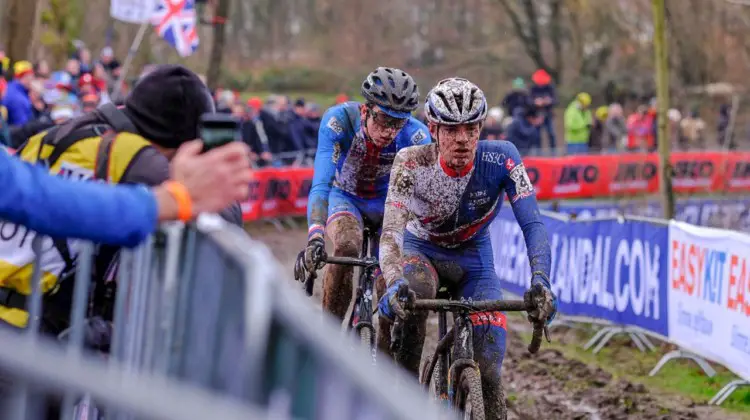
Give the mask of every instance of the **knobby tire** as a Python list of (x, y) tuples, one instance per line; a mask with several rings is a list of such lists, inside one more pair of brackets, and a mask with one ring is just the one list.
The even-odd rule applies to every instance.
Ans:
[(464, 420), (485, 420), (485, 410), (482, 389), (481, 378), (477, 369), (470, 368), (464, 368), (461, 374), (458, 390), (457, 401)]

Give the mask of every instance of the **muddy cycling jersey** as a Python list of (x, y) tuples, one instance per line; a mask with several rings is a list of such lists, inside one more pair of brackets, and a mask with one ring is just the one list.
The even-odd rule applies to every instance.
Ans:
[[(324, 115), (320, 124), (317, 150), (314, 165), (314, 175), (308, 203), (308, 214), (309, 236), (322, 235), (329, 216), (329, 196), (333, 187), (335, 193), (334, 197), (341, 197), (341, 200), (362, 202), (373, 208), (379, 207), (382, 216), (382, 208), (387, 192), (391, 168), (397, 152), (406, 147), (416, 145), (429, 144), (431, 140), (426, 126), (414, 118), (409, 118), (408, 122), (399, 132), (391, 144), (383, 148), (378, 147), (366, 138), (360, 125), (359, 103), (350, 102), (330, 108)], [(333, 207), (347, 208), (348, 203), (340, 203)]]
[(394, 163), (386, 202), (380, 250), (381, 265), (388, 285), (403, 276), (402, 258), (404, 253), (404, 231), (426, 244), (436, 245), (442, 248), (460, 250), (490, 242), (482, 240), (488, 235), (488, 227), (502, 205), (503, 190), (507, 195), (517, 220), (523, 231), (533, 272), (541, 272), (549, 279), (551, 254), (546, 232), (540, 218), (533, 187), (516, 148), (512, 143), (505, 141), (480, 141), (473, 162), (460, 172), (451, 169), (439, 158), (437, 144), (432, 144), (408, 148), (399, 152)]

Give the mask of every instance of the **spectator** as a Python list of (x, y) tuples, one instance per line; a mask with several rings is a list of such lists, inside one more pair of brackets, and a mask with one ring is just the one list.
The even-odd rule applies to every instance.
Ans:
[(349, 101), (349, 97), (345, 94), (341, 93), (335, 97), (335, 105), (338, 105)]
[(93, 67), (91, 52), (85, 47), (80, 49), (76, 58), (79, 60), (80, 66), (80, 74), (86, 74), (91, 72)]
[(301, 97), (295, 102), (293, 110), (288, 123), (289, 134), (292, 148), (291, 151), (303, 152), (312, 141), (308, 137), (311, 131), (312, 123), (307, 119), (305, 101)]
[(488, 115), (483, 127), (482, 133), (480, 135), (480, 139), (489, 140), (499, 140), (503, 138), (502, 120), (504, 116), (502, 108), (498, 107), (493, 107), (488, 110)]
[(627, 139), (627, 126), (624, 117), (622, 106), (617, 103), (614, 103), (609, 106), (607, 118), (605, 125), (606, 147), (609, 152), (615, 152), (620, 147), (625, 147)]
[(704, 132), (707, 124), (700, 118), (698, 110), (696, 109), (691, 112), (688, 117), (682, 119), (680, 126), (682, 138), (685, 140), (685, 146), (689, 149), (703, 149), (705, 145)]
[(114, 53), (111, 47), (107, 46), (102, 49), (99, 60), (103, 67), (107, 72), (113, 79), (118, 77), (114, 75), (115, 71), (120, 68), (120, 64), (118, 60), (114, 57)]
[(307, 118), (310, 122), (307, 128), (308, 132), (306, 138), (308, 142), (305, 144), (305, 148), (311, 151), (312, 156), (314, 156), (318, 141), (318, 133), (321, 121), (322, 114), (321, 113), (321, 109), (319, 105), (314, 103), (309, 103), (306, 110)]
[(0, 78), (5, 77), (9, 68), (10, 64), (10, 58), (6, 56), (5, 52), (4, 47), (0, 46)]
[(532, 85), (530, 91), (531, 98), (535, 106), (539, 108), (544, 117), (543, 129), (547, 132), (548, 138), (548, 142), (550, 149), (554, 151), (556, 148), (556, 139), (554, 127), (554, 108), (557, 104), (556, 88), (552, 82), (551, 76), (543, 69), (538, 69), (532, 76)]
[(519, 151), (522, 157), (527, 156), (534, 153), (541, 148), (541, 134), (540, 127), (544, 121), (544, 115), (542, 111), (532, 104), (527, 104), (527, 106), (517, 109), (512, 121), (506, 130), (506, 139), (514, 144)]
[(248, 101), (242, 125), (242, 133), (243, 141), (251, 148), (251, 160), (257, 166), (262, 167), (272, 164), (273, 158), (269, 150), (268, 139), (261, 121), (259, 117), (263, 104), (262, 100), (257, 97), (251, 97)]
[(216, 111), (220, 113), (224, 113), (231, 114), (235, 103), (235, 96), (233, 92), (229, 90), (218, 90), (216, 97)]
[(653, 127), (654, 122), (652, 116), (648, 111), (648, 105), (640, 105), (635, 112), (628, 117), (627, 122), (628, 134), (627, 149), (632, 152), (648, 150), (650, 144), (654, 144)]
[(32, 104), (33, 110), (33, 117), (38, 118), (48, 112), (48, 108), (47, 103), (43, 100), (44, 88), (43, 83), (39, 80), (33, 80), (30, 86), (29, 94), (29, 98)]
[(728, 134), (728, 130), (730, 122), (731, 116), (731, 105), (725, 103), (720, 106), (719, 112), (719, 116), (717, 124), (718, 143), (722, 146), (734, 150), (735, 146), (731, 140), (727, 138)]
[(7, 118), (7, 110), (3, 104), (3, 100), (7, 86), (7, 83), (4, 78), (0, 75), (0, 149), (2, 149), (2, 146), (10, 146), (10, 134), (8, 129)]
[(64, 104), (53, 106), (49, 116), (55, 125), (60, 125), (65, 123), (69, 121), (74, 118), (74, 111), (71, 105)]
[(518, 108), (526, 107), (529, 100), (529, 92), (526, 88), (524, 80), (520, 77), (513, 80), (511, 91), (503, 98), (501, 105), (504, 110), (506, 115), (511, 116), (515, 115), (515, 110)]
[(588, 153), (588, 142), (593, 121), (590, 109), (591, 97), (588, 93), (580, 92), (576, 97), (569, 105), (566, 109), (564, 116), (565, 138), (567, 145), (567, 153), (571, 155)]
[(598, 153), (608, 149), (607, 138), (605, 132), (605, 125), (608, 115), (608, 107), (602, 106), (595, 109), (593, 124), (590, 132), (589, 143), (589, 149), (591, 152)]
[(45, 80), (49, 78), (51, 74), (51, 70), (49, 64), (46, 60), (40, 60), (34, 64), (34, 71), (36, 78), (40, 79)]
[(31, 85), (34, 79), (33, 69), (31, 63), (27, 61), (20, 61), (15, 63), (14, 68), (14, 80), (8, 84), (5, 96), (3, 99), (3, 104), (7, 110), (8, 115), (7, 120), (9, 126), (20, 126), (33, 119), (34, 119), (34, 109), (30, 97), (30, 93)]
[(265, 106), (261, 111), (259, 117), (268, 139), (269, 150), (274, 156), (284, 152), (295, 151), (294, 147), (289, 137), (288, 127), (287, 102), (285, 97), (278, 95), (273, 95), (268, 98)]
[(81, 66), (79, 61), (75, 58), (70, 57), (68, 60), (65, 67), (65, 71), (70, 75), (71, 79), (71, 86), (77, 85), (78, 80), (81, 75)]
[(100, 99), (98, 95), (94, 93), (83, 95), (81, 105), (83, 113), (88, 113), (94, 111), (98, 107), (100, 103)]

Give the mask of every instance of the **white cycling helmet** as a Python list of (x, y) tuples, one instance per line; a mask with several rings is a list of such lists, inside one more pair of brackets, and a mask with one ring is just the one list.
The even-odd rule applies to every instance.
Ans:
[(428, 93), (425, 103), (425, 115), (428, 121), (439, 124), (450, 125), (470, 124), (484, 121), (487, 115), (488, 107), (484, 93), (478, 86), (466, 79), (460, 78), (449, 78), (441, 81)]

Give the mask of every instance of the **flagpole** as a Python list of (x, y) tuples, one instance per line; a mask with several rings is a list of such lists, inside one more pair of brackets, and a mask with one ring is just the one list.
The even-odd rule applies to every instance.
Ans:
[(122, 87), (127, 73), (138, 50), (140, 45), (142, 42), (145, 35), (146, 31), (150, 25), (150, 21), (144, 21), (141, 25), (132, 43), (122, 67), (112, 95), (112, 100), (115, 101), (122, 93)]

